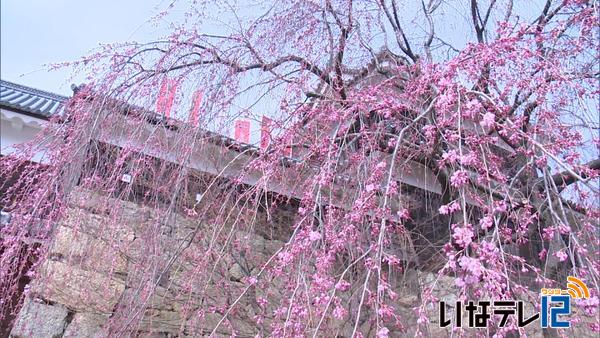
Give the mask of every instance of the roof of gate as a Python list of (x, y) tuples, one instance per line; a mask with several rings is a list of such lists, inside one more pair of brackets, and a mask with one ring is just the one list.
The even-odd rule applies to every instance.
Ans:
[(4, 80), (0, 80), (0, 107), (24, 113), (28, 115), (34, 116), (39, 118), (48, 119), (54, 115), (63, 113), (64, 108), (64, 103), (69, 99), (67, 97), (41, 90), (17, 84)]

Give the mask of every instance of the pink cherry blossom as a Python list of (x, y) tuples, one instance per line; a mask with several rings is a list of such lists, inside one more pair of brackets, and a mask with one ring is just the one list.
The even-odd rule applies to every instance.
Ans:
[(317, 241), (321, 239), (322, 237), (320, 232), (316, 231), (312, 231), (309, 233), (309, 237), (310, 241)]
[(381, 327), (377, 332), (376, 338), (388, 338), (389, 336), (389, 329), (385, 327)]
[(464, 185), (468, 182), (469, 182), (469, 175), (467, 171), (463, 170), (459, 170), (452, 174), (452, 175), (450, 179), (451, 185), (455, 187), (460, 187)]
[(455, 242), (462, 247), (465, 248), (471, 243), (474, 235), (472, 228), (470, 224), (467, 224), (463, 226), (453, 225), (453, 232), (452, 236)]
[(495, 116), (494, 114), (490, 112), (486, 112), (485, 115), (484, 113), (480, 122), (481, 126), (485, 127), (486, 128), (491, 128), (494, 126), (495, 120)]
[[(128, 287), (113, 298), (111, 284), (75, 283), (79, 291), (56, 302), (58, 306), (79, 294), (116, 299), (106, 311), (106, 336), (134, 336), (146, 334), (158, 300), (176, 311), (173, 335), (207, 336), (238, 335), (236, 323), (244, 323), (244, 333), (278, 337), (331, 336), (408, 336), (438, 331), (432, 313), (445, 293), (461, 299), (538, 299), (541, 285), (565, 285), (557, 276), (573, 275), (591, 282), (600, 279), (600, 268), (594, 259), (600, 242), (597, 230), (600, 167), (597, 154), (600, 143), (597, 131), (598, 59), (593, 52), (600, 50), (597, 4), (587, 0), (548, 1), (548, 6), (505, 6), (504, 2), (472, 1), (465, 7), (446, 1), (280, 1), (226, 7), (215, 1), (176, 2), (152, 21), (166, 36), (145, 41), (105, 45), (78, 61), (68, 62), (87, 80), (65, 104), (64, 114), (53, 115), (33, 141), (15, 146), (15, 152), (0, 159), (1, 190), (0, 206), (11, 213), (10, 223), (0, 226), (0, 299), (16, 299), (0, 317), (18, 313), (27, 296), (54, 303), (44, 291), (21, 294), (20, 281), (32, 278), (35, 285), (54, 286), (68, 273), (46, 276), (49, 267), (61, 265), (69, 272), (82, 270)], [(229, 138), (238, 120), (250, 121), (249, 137), (242, 140)], [(79, 234), (68, 247), (69, 252), (83, 248), (86, 255), (62, 253), (65, 232)], [(598, 309), (596, 291), (582, 306), (585, 311)], [(48, 155), (47, 165), (33, 161), (40, 152)], [(493, 322), (487, 332), (506, 333)], [(403, 286), (412, 285), (418, 293), (409, 295)], [(86, 249), (88, 236), (99, 244)], [(167, 97), (168, 114), (161, 99)]]
[(439, 213), (445, 215), (453, 213), (461, 209), (461, 208), (460, 204), (456, 201), (454, 201), (450, 203), (449, 204), (440, 206), (439, 211)]
[(567, 260), (568, 256), (564, 251), (559, 251), (555, 253), (555, 256), (562, 262)]

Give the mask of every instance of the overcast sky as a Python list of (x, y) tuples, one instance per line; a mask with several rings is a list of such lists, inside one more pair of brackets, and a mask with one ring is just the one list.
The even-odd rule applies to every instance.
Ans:
[[(66, 69), (49, 72), (44, 65), (76, 60), (85, 55), (89, 54), (102, 43), (111, 43), (129, 41), (151, 41), (168, 34), (167, 28), (172, 21), (183, 18), (183, 10), (177, 7), (170, 9), (170, 14), (157, 23), (149, 21), (153, 16), (168, 7), (172, 0), (44, 0), (1, 0), (0, 79), (68, 96), (72, 95), (71, 84), (84, 82), (84, 75), (73, 78), (70, 70)], [(251, 136), (254, 141), (258, 140), (258, 122), (254, 121)], [(205, 29), (222, 29), (222, 27), (205, 27)], [(229, 130), (221, 130), (225, 134), (229, 134)], [(161, 31), (157, 26), (163, 27)]]
[(114, 0), (92, 1), (70, 0), (1, 0), (0, 78), (33, 87), (66, 95), (71, 95), (70, 84), (78, 81), (69, 79), (71, 72), (66, 70), (51, 72), (45, 70), (44, 64), (74, 60), (88, 53), (100, 43), (106, 43), (135, 40), (144, 40), (164, 34), (146, 22), (157, 10), (158, 6), (165, 6), (166, 0)]

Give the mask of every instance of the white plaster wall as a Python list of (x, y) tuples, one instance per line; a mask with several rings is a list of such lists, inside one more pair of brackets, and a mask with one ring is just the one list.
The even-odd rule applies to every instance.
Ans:
[[(44, 120), (11, 111), (0, 109), (0, 153), (4, 156), (9, 155), (15, 152), (15, 145), (23, 143), (32, 140), (40, 131), (47, 122)], [(39, 152), (34, 155), (32, 161), (39, 163), (48, 163), (48, 160), (44, 158), (43, 152)]]

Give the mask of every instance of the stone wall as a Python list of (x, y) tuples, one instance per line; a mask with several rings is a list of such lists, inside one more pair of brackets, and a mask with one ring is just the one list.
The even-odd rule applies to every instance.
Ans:
[[(225, 278), (229, 283), (227, 293), (219, 294), (220, 285), (206, 288), (210, 281), (202, 284), (203, 290), (192, 290), (199, 285), (189, 285), (188, 281), (204, 281), (212, 274), (197, 270), (191, 263), (204, 253), (207, 245), (220, 245), (206, 240), (187, 241), (198, 226), (202, 226), (201, 232), (207, 231), (204, 225), (178, 215), (162, 227), (170, 229), (155, 234), (152, 245), (148, 245), (147, 228), (155, 228), (159, 218), (151, 210), (129, 202), (115, 200), (107, 202), (107, 198), (85, 191), (77, 191), (73, 196), (67, 215), (57, 228), (57, 232), (46, 261), (30, 287), (28, 297), (10, 334), (15, 337), (54, 337), (63, 335), (71, 337), (105, 336), (110, 328), (105, 326), (119, 309), (120, 305), (133, 299), (146, 301), (140, 326), (134, 330), (124, 329), (128, 334), (168, 336), (185, 334), (189, 319), (184, 313), (183, 307), (193, 308), (197, 306), (224, 306), (229, 300), (222, 297), (241, 292), (245, 285), (242, 281), (247, 274), (256, 273), (250, 261), (257, 265), (264, 261), (284, 243), (278, 240), (267, 240), (259, 235), (237, 231), (231, 233), (230, 241), (242, 240), (250, 245), (251, 259), (242, 260), (224, 252), (213, 274), (214, 284)], [(244, 336), (256, 334), (256, 330), (245, 317), (252, 315), (239, 312), (233, 326), (224, 325), (220, 334), (229, 334), (233, 330)], [(153, 290), (140, 290), (139, 281), (147, 275), (131, 273), (135, 271), (147, 271), (143, 264), (156, 264), (152, 268), (164, 275)], [(215, 326), (217, 318), (213, 313), (199, 323), (188, 323), (210, 330)], [(194, 299), (180, 299), (182, 294), (190, 295), (196, 292), (201, 293), (204, 299), (202, 304), (194, 304)], [(169, 267), (167, 260), (184, 244), (189, 246)], [(147, 260), (148, 249), (154, 245), (158, 256)], [(119, 210), (102, 210), (102, 205), (117, 205)], [(152, 297), (144, 299), (146, 293), (153, 293)], [(180, 293), (181, 288), (186, 288), (187, 293)]]
[[(11, 332), (11, 337), (102, 337), (115, 334), (144, 337), (176, 337), (207, 335), (215, 328), (230, 305), (237, 301), (237, 305), (215, 332), (216, 336), (237, 336), (241, 337), (268, 336), (274, 308), (259, 304), (262, 297), (277, 303), (283, 296), (281, 282), (273, 280), (268, 288), (249, 287), (246, 278), (259, 274), (261, 266), (284, 245), (285, 236), (281, 229), (288, 227), (292, 217), (286, 209), (277, 214), (257, 215), (257, 226), (250, 231), (241, 229), (232, 224), (217, 229), (180, 215), (175, 215), (166, 223), (153, 210), (129, 202), (111, 199), (88, 191), (79, 190), (73, 193), (67, 215), (59, 225), (47, 259), (29, 288), (28, 295)], [(419, 287), (430, 287), (437, 298), (453, 304), (457, 297), (454, 279), (413, 271), (405, 275), (402, 282), (394, 286), (399, 296), (395, 306), (402, 317), (404, 332), (392, 331), (389, 335), (413, 337), (417, 328), (416, 308), (420, 306)], [(431, 336), (447, 336), (450, 330), (438, 328), (438, 307), (430, 306), (425, 309), (431, 322), (420, 325), (423, 334)], [(351, 336), (353, 322), (332, 320), (329, 324), (336, 329), (338, 337)], [(367, 336), (375, 336), (374, 324), (366, 311), (359, 329)], [(529, 336), (542, 336), (540, 328), (528, 327)], [(577, 335), (590, 335), (585, 325), (579, 323)], [(261, 313), (263, 318), (257, 325), (257, 317)], [(198, 308), (208, 310), (199, 315)], [(156, 283), (140, 282), (149, 279)]]

